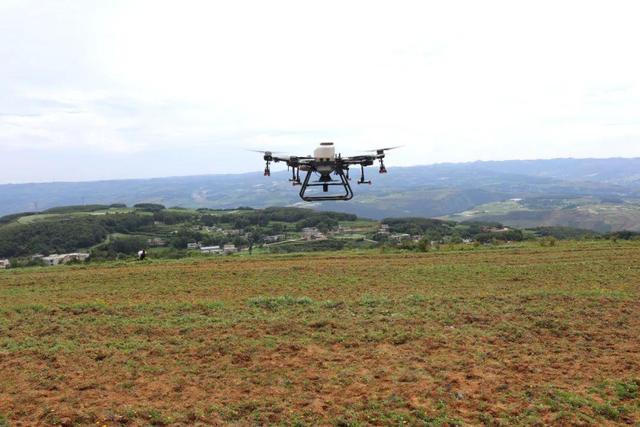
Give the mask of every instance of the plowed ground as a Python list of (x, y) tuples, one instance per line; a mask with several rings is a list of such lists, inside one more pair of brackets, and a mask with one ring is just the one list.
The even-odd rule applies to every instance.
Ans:
[(0, 425), (362, 425), (607, 425), (640, 423), (640, 245), (601, 243), (562, 244), (553, 248), (525, 247), (412, 254), (363, 253), (154, 262), (0, 271)]

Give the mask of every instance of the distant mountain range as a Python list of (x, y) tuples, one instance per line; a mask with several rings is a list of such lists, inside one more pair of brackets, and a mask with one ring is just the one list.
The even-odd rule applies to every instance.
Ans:
[[(394, 216), (442, 217), (463, 220), (499, 221), (513, 226), (562, 225), (608, 231), (624, 229), (640, 230), (640, 158), (613, 158), (609, 159), (569, 159), (496, 161), (389, 168), (389, 175), (378, 175), (373, 167), (369, 173), (375, 184), (359, 186), (352, 181), (356, 196), (352, 201), (312, 204), (313, 208), (348, 212), (375, 219)], [(63, 205), (156, 202), (171, 206), (220, 208), (307, 205), (298, 198), (299, 187), (292, 187), (285, 172), (276, 172), (268, 179), (257, 173), (69, 183), (0, 184), (0, 215), (45, 209)]]

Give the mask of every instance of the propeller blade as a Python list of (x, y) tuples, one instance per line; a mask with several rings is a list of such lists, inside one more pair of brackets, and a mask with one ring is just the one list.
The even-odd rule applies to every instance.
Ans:
[(268, 154), (266, 153), (273, 154), (285, 154), (282, 152), (278, 152), (266, 150), (259, 150), (249, 149), (245, 149), (246, 151), (259, 153), (264, 154)]
[(396, 146), (384, 148), (369, 150), (365, 150), (365, 152), (378, 152), (391, 150), (403, 147), (403, 145), (398, 145), (400, 146)]

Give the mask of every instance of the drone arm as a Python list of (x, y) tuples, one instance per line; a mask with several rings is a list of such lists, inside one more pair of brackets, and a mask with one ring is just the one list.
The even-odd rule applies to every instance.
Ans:
[(359, 156), (347, 157), (341, 159), (343, 164), (348, 165), (358, 165), (369, 166), (373, 164), (377, 157), (369, 155), (363, 155)]
[(377, 159), (380, 163), (379, 173), (384, 174), (388, 172), (384, 164), (385, 155), (383, 151), (374, 155), (365, 155), (359, 156), (349, 157), (342, 159), (345, 165), (359, 165), (364, 167), (373, 165)]

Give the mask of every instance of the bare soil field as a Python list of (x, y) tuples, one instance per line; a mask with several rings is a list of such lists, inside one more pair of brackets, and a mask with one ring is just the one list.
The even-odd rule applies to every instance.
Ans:
[(372, 252), (274, 256), (36, 268), (0, 271), (0, 426), (65, 425), (341, 425), (640, 425), (640, 243), (565, 243), (553, 247), (527, 246), (434, 252), (425, 254)]

